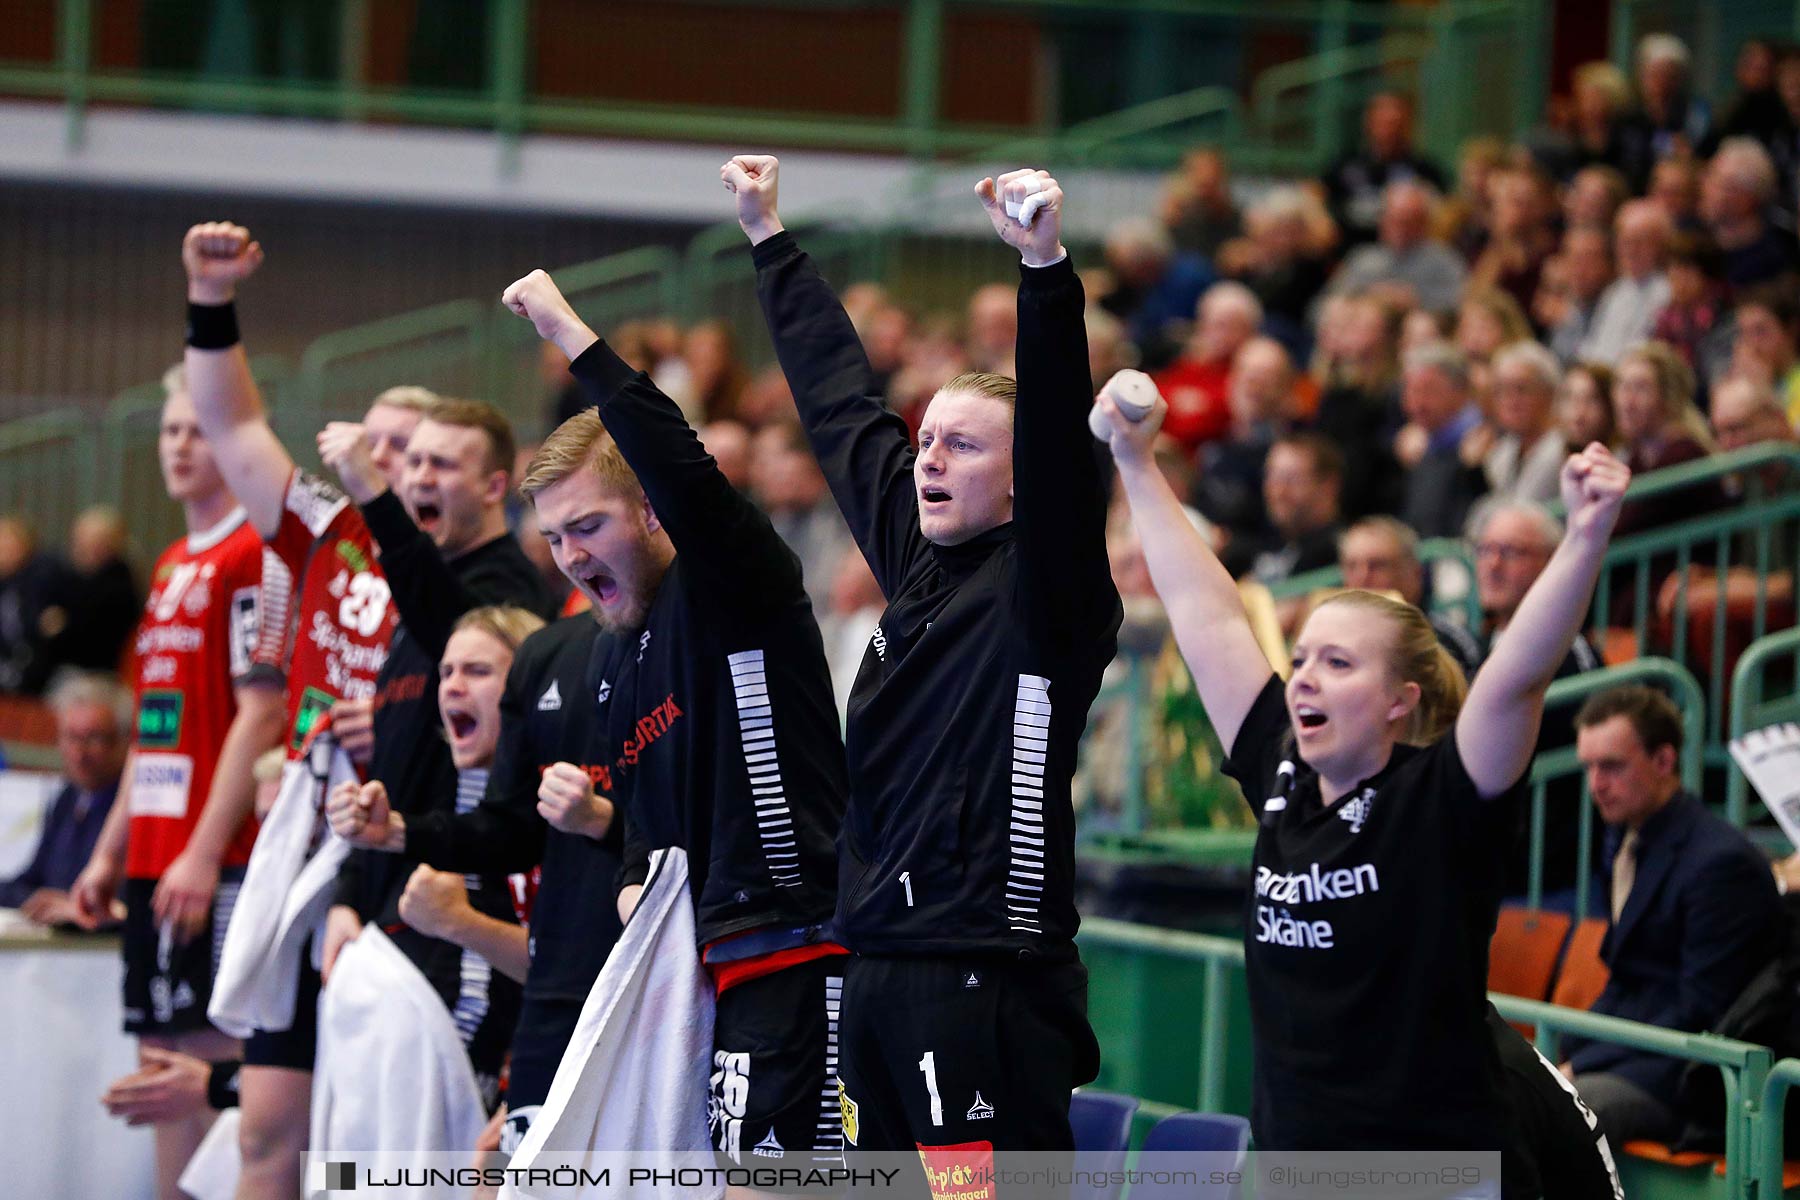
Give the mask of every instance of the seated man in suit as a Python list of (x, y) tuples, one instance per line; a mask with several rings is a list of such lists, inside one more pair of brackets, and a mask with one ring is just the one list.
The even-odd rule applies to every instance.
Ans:
[(43, 925), (72, 923), (74, 917), (68, 890), (88, 860), (115, 797), (129, 742), (132, 701), (130, 693), (108, 676), (71, 673), (53, 689), (48, 700), (56, 720), (57, 744), (65, 782), (45, 815), (38, 846), (29, 865), (21, 874), (0, 884), (0, 907), (19, 908), (28, 919)]
[[(1752, 977), (1778, 952), (1783, 917), (1768, 864), (1742, 833), (1708, 811), (1700, 799), (1682, 788), (1678, 768), (1683, 731), (1680, 714), (1666, 696), (1635, 685), (1596, 694), (1577, 713), (1577, 750), (1599, 813), (1608, 828), (1612, 923), (1600, 952), (1612, 975), (1592, 1011), (1678, 1030), (1711, 1030)], [(1612, 1044), (1571, 1039), (1562, 1069), (1597, 1116), (1612, 1146), (1643, 1138), (1667, 1140), (1679, 1133), (1681, 1118), (1669, 1105), (1683, 1064), (1679, 1060)]]

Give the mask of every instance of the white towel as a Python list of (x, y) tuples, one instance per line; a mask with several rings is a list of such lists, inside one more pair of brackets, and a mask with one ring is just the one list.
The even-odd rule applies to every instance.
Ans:
[[(707, 1115), (714, 1018), (714, 991), (697, 953), (685, 851), (672, 848), (652, 853), (649, 877), (638, 905), (591, 990), (547, 1096), (509, 1165), (523, 1169), (544, 1155), (543, 1167), (602, 1166), (595, 1153), (656, 1150), (712, 1164)], [(555, 1196), (610, 1197), (628, 1194), (622, 1172), (612, 1171), (613, 1186), (556, 1190)], [(506, 1186), (501, 1197), (536, 1197), (539, 1193)], [(723, 1190), (693, 1194), (717, 1196)]]
[(235, 1200), (242, 1164), (238, 1138), (241, 1110), (235, 1107), (220, 1112), (178, 1178), (178, 1188), (194, 1200)]
[(315, 849), (325, 795), (339, 783), (358, 779), (353, 766), (327, 729), (316, 735), (303, 757), (286, 762), (277, 798), (258, 834), (229, 924), (208, 1007), (209, 1021), (232, 1037), (247, 1037), (257, 1030), (284, 1031), (293, 1025), (301, 949), (308, 935), (317, 933), (312, 947), (316, 966), (323, 947), (323, 925), (331, 902), (337, 871), (350, 850), (348, 844), (327, 829)]
[[(442, 1155), (455, 1152), (468, 1161), (488, 1117), (465, 1048), (447, 1009), (431, 984), (379, 928), (370, 924), (342, 950), (321, 996), (318, 1047), (314, 1076), (310, 1147), (313, 1154), (379, 1152), (382, 1170), (417, 1170), (444, 1166)], [(438, 1196), (443, 1189), (422, 1185), (416, 1189), (389, 1189), (401, 1197)]]

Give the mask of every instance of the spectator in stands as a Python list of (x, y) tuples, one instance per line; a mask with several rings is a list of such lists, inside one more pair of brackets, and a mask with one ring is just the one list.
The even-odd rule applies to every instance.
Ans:
[(745, 385), (747, 374), (738, 359), (734, 337), (727, 322), (715, 320), (701, 323), (688, 331), (683, 339), (681, 356), (689, 375), (691, 402), (706, 421), (728, 417), (735, 412), (739, 395)]
[(1214, 256), (1221, 245), (1242, 233), (1240, 215), (1231, 194), (1228, 166), (1222, 152), (1210, 147), (1202, 147), (1189, 151), (1165, 187), (1162, 206), (1163, 222), (1180, 251), (1208, 259)]
[(1740, 45), (1733, 74), (1739, 91), (1710, 132), (1708, 142), (1717, 143), (1732, 137), (1745, 136), (1761, 142), (1766, 148), (1772, 147), (1789, 127), (1788, 117), (1776, 88), (1776, 56), (1774, 46), (1766, 39), (1752, 37)]
[(1560, 469), (1568, 451), (1554, 419), (1556, 395), (1561, 374), (1554, 356), (1538, 342), (1520, 340), (1503, 347), (1493, 358), (1492, 422), (1497, 435), (1481, 461), (1490, 493), (1501, 498), (1547, 503), (1558, 497)]
[(791, 419), (766, 426), (755, 435), (751, 472), (751, 492), (781, 538), (800, 560), (804, 581), (816, 613), (826, 611), (838, 561), (852, 545), (849, 529), (832, 497), (800, 423)]
[(23, 518), (0, 515), (0, 693), (41, 694), (51, 672), (49, 641), (55, 629), (45, 627), (45, 618), (65, 589), (66, 566), (55, 556), (38, 548), (35, 532)]
[[(752, 449), (751, 434), (740, 421), (727, 418), (708, 423), (699, 429), (698, 436), (704, 449), (713, 456), (721, 472), (734, 487), (742, 491), (751, 488)], [(521, 522), (522, 526), (533, 522)]]
[[(1673, 349), (1653, 341), (1630, 352), (1620, 362), (1614, 377), (1613, 406), (1622, 458), (1637, 476), (1705, 457), (1717, 449), (1710, 432), (1694, 403), (1695, 376)], [(1714, 487), (1700, 487), (1625, 502), (1614, 534), (1618, 538), (1680, 521), (1720, 507), (1725, 499)]]
[(1659, 311), (1669, 302), (1669, 287), (1664, 267), (1672, 226), (1661, 206), (1649, 200), (1634, 200), (1621, 207), (1614, 224), (1614, 244), (1618, 275), (1601, 296), (1590, 329), (1577, 351), (1578, 359), (1613, 366), (1626, 351), (1648, 339)]
[(1196, 461), (1200, 469), (1193, 485), (1193, 505), (1207, 520), (1231, 531), (1233, 537), (1264, 538), (1271, 532), (1263, 498), (1264, 465), (1271, 445), (1292, 426), (1291, 404), (1294, 370), (1285, 348), (1270, 338), (1253, 338), (1242, 347), (1235, 358), (1229, 409), (1230, 423), (1224, 436), (1201, 445)]
[(1556, 420), (1568, 451), (1572, 454), (1593, 441), (1612, 447), (1616, 437), (1612, 401), (1613, 374), (1608, 368), (1595, 364), (1578, 363), (1564, 372), (1557, 400)]
[[(1640, 106), (1629, 118), (1648, 134), (1652, 159), (1689, 156), (1705, 143), (1711, 125), (1710, 107), (1704, 99), (1690, 94), (1691, 59), (1687, 46), (1673, 34), (1649, 34), (1640, 41), (1636, 56), (1636, 82)], [(1643, 175), (1633, 181), (1642, 184)]]
[(1225, 435), (1231, 423), (1230, 391), (1234, 360), (1242, 348), (1256, 335), (1264, 317), (1261, 305), (1249, 288), (1235, 281), (1223, 281), (1208, 288), (1198, 304), (1197, 322), (1181, 357), (1152, 377), (1170, 406), (1163, 432), (1190, 450), (1201, 444)]
[(1485, 246), (1489, 231), (1491, 196), (1488, 184), (1494, 173), (1505, 168), (1509, 160), (1507, 144), (1494, 137), (1475, 137), (1463, 143), (1459, 156), (1456, 191), (1438, 207), (1435, 229), (1437, 236), (1466, 259), (1474, 259)]
[(1576, 226), (1565, 232), (1558, 256), (1563, 272), (1564, 294), (1553, 298), (1554, 307), (1546, 307), (1542, 295), (1534, 309), (1539, 325), (1549, 332), (1549, 347), (1565, 365), (1576, 361), (1579, 348), (1589, 334), (1601, 297), (1614, 278), (1611, 238), (1604, 228), (1596, 226)]
[(1461, 258), (1444, 243), (1430, 239), (1431, 215), (1435, 195), (1428, 187), (1413, 181), (1391, 183), (1383, 194), (1378, 242), (1353, 249), (1333, 277), (1328, 290), (1334, 293), (1359, 293), (1379, 288), (1411, 297), (1418, 305), (1433, 312), (1447, 312), (1456, 306), (1467, 271)]
[[(1385, 221), (1388, 188), (1399, 182), (1422, 182), (1441, 194), (1447, 182), (1439, 167), (1418, 153), (1414, 145), (1412, 102), (1398, 93), (1380, 93), (1370, 99), (1363, 114), (1364, 146), (1334, 164), (1324, 175), (1328, 201), (1349, 245), (1372, 241)], [(1428, 225), (1428, 218), (1416, 237), (1422, 238)]]
[(1800, 308), (1785, 289), (1765, 288), (1740, 301), (1734, 310), (1730, 374), (1763, 381), (1770, 385), (1792, 421), (1800, 421), (1800, 353), (1795, 346), (1800, 336)]
[(1796, 201), (1794, 190), (1800, 183), (1796, 177), (1800, 170), (1800, 45), (1790, 45), (1782, 48), (1777, 55), (1774, 71), (1774, 89), (1782, 108), (1784, 122), (1776, 134), (1766, 143), (1787, 193), (1787, 201), (1790, 206)]
[(1652, 338), (1676, 349), (1691, 368), (1700, 370), (1702, 349), (1719, 322), (1722, 278), (1720, 257), (1716, 246), (1703, 234), (1677, 233), (1670, 241), (1666, 273), (1669, 282), (1670, 300), (1658, 314), (1652, 328)]
[(978, 288), (972, 295), (967, 305), (965, 347), (973, 370), (1008, 375), (1013, 375), (1013, 358), (1017, 332), (1017, 305), (1016, 288), (1011, 285), (995, 283)]
[(0, 907), (18, 908), (26, 918), (43, 925), (73, 924), (77, 919), (69, 891), (91, 855), (114, 799), (125, 759), (134, 707), (130, 692), (108, 676), (69, 673), (51, 691), (48, 702), (55, 716), (57, 747), (65, 782), (45, 814), (34, 856), (23, 872), (0, 885)]
[(1318, 331), (1319, 345), (1311, 378), (1321, 392), (1314, 428), (1340, 446), (1346, 460), (1342, 509), (1351, 520), (1376, 512), (1391, 512), (1399, 503), (1401, 475), (1390, 448), (1395, 420), (1398, 371), (1394, 314), (1374, 298), (1339, 296), (1328, 299), (1321, 311)]
[(1701, 187), (1701, 168), (1698, 160), (1687, 158), (1668, 158), (1658, 161), (1652, 169), (1647, 196), (1663, 207), (1676, 230), (1686, 233), (1702, 233), (1706, 227), (1699, 214)]
[[(1600, 951), (1611, 975), (1592, 1012), (1695, 1033), (1712, 1028), (1753, 976), (1773, 958), (1782, 943), (1784, 918), (1769, 865), (1753, 844), (1681, 785), (1680, 762), (1684, 731), (1680, 711), (1665, 696), (1644, 686), (1613, 689), (1590, 697), (1577, 714), (1578, 751), (1599, 816), (1606, 823), (1611, 925)], [(1671, 1140), (1682, 1124), (1670, 1102), (1684, 1064), (1679, 1060), (1608, 1043), (1569, 1039), (1563, 1067), (1615, 1146), (1643, 1138)]]
[(1222, 245), (1216, 261), (1221, 272), (1248, 285), (1263, 305), (1266, 331), (1280, 339), (1299, 355), (1307, 342), (1305, 331), (1309, 310), (1328, 280), (1331, 254), (1336, 242), (1336, 227), (1313, 194), (1298, 186), (1273, 187), (1249, 208), (1245, 218), (1246, 236)]
[(69, 541), (69, 570), (60, 574), (56, 596), (40, 617), (40, 625), (49, 639), (46, 650), (49, 679), (59, 669), (71, 667), (83, 671), (116, 672), (141, 612), (143, 596), (126, 556), (126, 529), (116, 510), (98, 505), (82, 512), (71, 526)]
[(1554, 147), (1545, 155), (1560, 178), (1566, 181), (1597, 165), (1618, 172), (1623, 180), (1639, 183), (1647, 176), (1653, 157), (1646, 135), (1627, 118), (1631, 103), (1629, 83), (1621, 72), (1609, 62), (1597, 61), (1578, 66), (1572, 76), (1572, 127), (1567, 145)]
[(1555, 211), (1547, 180), (1535, 167), (1518, 166), (1495, 172), (1490, 179), (1490, 235), (1480, 255), (1474, 259), (1468, 279), (1472, 287), (1497, 288), (1510, 296), (1522, 311), (1530, 306), (1545, 262), (1556, 247), (1556, 232), (1551, 222)]
[(1774, 163), (1765, 147), (1749, 138), (1726, 139), (1708, 166), (1703, 179), (1700, 213), (1722, 253), (1724, 280), (1735, 292), (1780, 279), (1800, 269), (1800, 248), (1793, 234), (1770, 223), (1770, 210), (1777, 198), (1777, 177)]
[(1138, 351), (1128, 339), (1124, 325), (1100, 307), (1090, 304), (1083, 313), (1088, 343), (1090, 376), (1100, 387), (1119, 370), (1137, 366), (1139, 359)]
[[(1294, 432), (1281, 435), (1271, 446), (1264, 466), (1262, 490), (1269, 529), (1260, 535), (1234, 531), (1220, 559), (1233, 576), (1271, 585), (1298, 574), (1332, 565), (1337, 558), (1343, 461), (1342, 453), (1327, 439), (1316, 433)], [(1284, 628), (1298, 622), (1298, 610), (1284, 623)]]
[(1407, 356), (1402, 383), (1402, 407), (1412, 427), (1402, 431), (1398, 453), (1403, 463), (1411, 459), (1399, 516), (1423, 537), (1459, 536), (1470, 507), (1486, 487), (1480, 469), (1467, 466), (1461, 454), (1462, 442), (1480, 422), (1480, 412), (1471, 399), (1468, 363), (1456, 349), (1440, 345), (1422, 347)]
[[(1513, 619), (1527, 591), (1544, 570), (1563, 535), (1562, 524), (1538, 503), (1501, 499), (1481, 506), (1473, 519), (1472, 538), (1477, 596), (1484, 620), (1479, 647), (1482, 659)], [(1578, 876), (1587, 876), (1591, 886), (1600, 861), (1598, 840), (1591, 846), (1588, 871), (1579, 872), (1580, 782), (1571, 776), (1550, 783), (1546, 796), (1544, 852), (1540, 907), (1573, 912)], [(1520, 896), (1528, 892), (1530, 863), (1529, 811), (1520, 811), (1507, 860), (1507, 895)], [(1575, 745), (1572, 715), (1566, 709), (1546, 711), (1539, 733), (1536, 754)], [(1577, 634), (1553, 678), (1560, 679), (1601, 668), (1601, 660), (1583, 636)]]
[[(753, 375), (740, 396), (736, 418), (749, 429), (755, 430), (770, 422), (790, 416), (794, 411), (794, 401), (785, 379), (778, 365), (772, 365)], [(960, 361), (961, 351), (959, 347), (956, 352)]]
[(912, 316), (907, 310), (895, 304), (883, 303), (870, 312), (858, 331), (870, 363), (874, 385), (880, 394), (886, 395), (893, 377), (904, 367), (912, 338), (913, 326)]
[(1473, 373), (1478, 370), (1482, 377), (1476, 387), (1478, 393), (1485, 395), (1489, 385), (1486, 371), (1496, 353), (1503, 347), (1532, 337), (1532, 329), (1523, 311), (1509, 294), (1497, 288), (1471, 286), (1457, 310), (1456, 345), (1469, 362)]
[(1418, 535), (1394, 517), (1378, 516), (1363, 519), (1348, 527), (1337, 540), (1337, 558), (1346, 588), (1390, 592), (1425, 612), (1440, 642), (1463, 670), (1466, 677), (1472, 677), (1483, 656), (1481, 646), (1470, 631), (1440, 614), (1424, 609), (1424, 568), (1418, 556)]
[(1605, 229), (1613, 228), (1617, 211), (1631, 195), (1631, 187), (1625, 176), (1613, 167), (1597, 164), (1578, 171), (1566, 187), (1563, 199), (1564, 228), (1590, 225)]
[(1742, 377), (1733, 377), (1721, 383), (1714, 393), (1711, 414), (1711, 426), (1722, 452), (1732, 452), (1765, 442), (1792, 443), (1800, 442), (1800, 437), (1779, 398), (1766, 383)]
[(1178, 352), (1182, 329), (1193, 317), (1197, 304), (1216, 276), (1197, 254), (1179, 252), (1168, 230), (1153, 220), (1141, 218), (1123, 221), (1110, 230), (1105, 243), (1105, 256), (1113, 287), (1097, 301), (1102, 308), (1125, 323), (1131, 337), (1152, 369), (1167, 364)]

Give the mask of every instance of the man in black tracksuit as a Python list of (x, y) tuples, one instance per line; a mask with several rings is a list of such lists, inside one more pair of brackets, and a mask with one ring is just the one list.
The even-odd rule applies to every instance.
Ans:
[[(458, 786), (437, 707), (438, 664), (458, 618), (480, 605), (511, 604), (550, 620), (557, 607), (540, 575), (504, 524), (503, 506), (512, 467), (511, 435), (502, 417), (484, 404), (445, 401), (416, 427), (397, 495), (373, 464), (359, 428), (334, 424), (321, 434), (321, 454), (359, 505), (377, 547), (399, 620), (372, 704), (373, 745), (367, 777), (384, 783), (392, 811), (407, 818), (432, 812), (453, 814)], [(376, 921), (434, 986), (460, 1024), (474, 1029), (467, 1040), (471, 1063), (483, 1081), (497, 1080), (519, 1011), (519, 985), (495, 971), (484, 981), (464, 977), (464, 948), (417, 933), (402, 922), (397, 905), (418, 856), (354, 850), (340, 870), (336, 903), (353, 909), (363, 922)], [(475, 910), (507, 922), (517, 921), (504, 873), (494, 873), (469, 890)]]
[(686, 854), (700, 950), (717, 992), (710, 1117), (715, 1147), (734, 1163), (783, 1158), (788, 1166), (842, 1158), (833, 1079), (843, 949), (831, 940), (835, 848), (847, 788), (843, 752), (824, 651), (797, 560), (755, 505), (732, 488), (672, 402), (582, 323), (541, 270), (509, 287), (505, 302), (571, 357), (571, 372), (596, 408), (571, 418), (546, 439), (522, 484), (560, 567), (590, 600), (601, 623), (610, 627), (596, 692), (613, 798), (627, 818), (622, 909), (634, 903), (653, 850), (680, 846)]
[[(1001, 1149), (1071, 1149), (1068, 1093), (1097, 1073), (1097, 1047), (1086, 1019), (1086, 976), (1073, 942), (1078, 920), (1072, 897), (1074, 824), (1069, 790), (1080, 736), (1122, 618), (1103, 543), (1107, 493), (1085, 420), (1092, 402), (1080, 284), (1059, 244), (1061, 189), (1043, 172), (1019, 172), (978, 188), (998, 232), (1022, 253), (1015, 401), (1009, 379), (973, 374), (952, 381), (932, 399), (914, 452), (902, 420), (881, 405), (856, 334), (841, 304), (775, 216), (775, 159), (740, 156), (721, 171), (754, 248), (760, 298), (777, 353), (833, 492), (888, 601), (850, 696), (847, 737), (852, 789), (842, 842), (837, 935), (853, 954), (845, 979), (841, 1110), (848, 1141), (867, 1151), (986, 1143)], [(1029, 227), (1006, 215), (1003, 202), (1034, 190), (1045, 204)]]
[[(407, 858), (444, 870), (498, 877), (542, 868), (530, 919), (529, 963), (512, 1047), (502, 1150), (513, 1150), (543, 1103), (586, 999), (621, 931), (615, 904), (622, 841), (621, 828), (607, 799), (610, 771), (601, 762), (595, 697), (607, 638), (591, 615), (564, 618), (529, 636), (516, 653), (500, 703), (500, 733), (485, 795), (476, 809), (462, 814), (440, 810), (396, 816)], [(547, 778), (572, 772), (581, 782), (570, 803), (558, 806)]]

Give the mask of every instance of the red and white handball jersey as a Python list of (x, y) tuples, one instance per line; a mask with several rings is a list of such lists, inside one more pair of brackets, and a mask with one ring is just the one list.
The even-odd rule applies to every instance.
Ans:
[[(137, 721), (133, 745), (126, 875), (136, 879), (158, 879), (186, 846), (206, 802), (223, 742), (237, 711), (234, 687), (259, 678), (280, 686), (287, 628), (285, 567), (265, 547), (239, 508), (214, 527), (175, 542), (158, 558), (133, 648)], [(258, 823), (250, 816), (232, 838), (221, 866), (247, 864)]]
[(297, 757), (316, 719), (337, 700), (372, 697), (398, 619), (371, 535), (358, 508), (340, 490), (316, 476), (295, 469), (288, 485), (279, 526), (268, 544), (296, 581), (292, 650), (288, 666), (288, 758)]

